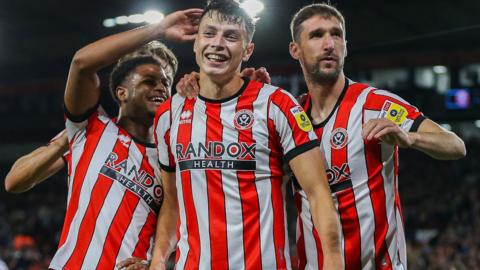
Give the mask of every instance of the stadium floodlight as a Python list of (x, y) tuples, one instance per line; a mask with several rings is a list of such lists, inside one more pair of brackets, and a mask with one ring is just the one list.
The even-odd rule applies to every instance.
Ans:
[(240, 7), (244, 9), (252, 18), (256, 18), (259, 13), (264, 9), (264, 4), (261, 2), (257, 0), (244, 0), (244, 1), (240, 3)]
[(128, 17), (126, 16), (119, 16), (115, 18), (115, 23), (118, 25), (123, 25), (128, 24), (129, 20), (128, 22)]
[(115, 19), (109, 18), (107, 20), (106, 18), (103, 22), (103, 26), (107, 28), (110, 28), (115, 26), (116, 24)]
[(158, 11), (154, 10), (148, 10), (143, 14), (144, 16), (144, 21), (150, 24), (156, 23), (161, 21), (164, 17), (164, 14)]
[(477, 128), (480, 128), (480, 120), (476, 120), (474, 123)]
[(446, 66), (436, 65), (438, 66), (434, 66), (433, 69), (434, 73), (439, 74), (444, 74), (448, 72), (448, 70)]
[(145, 22), (144, 15), (142, 14), (133, 14), (128, 16), (128, 22), (134, 24), (142, 23)]

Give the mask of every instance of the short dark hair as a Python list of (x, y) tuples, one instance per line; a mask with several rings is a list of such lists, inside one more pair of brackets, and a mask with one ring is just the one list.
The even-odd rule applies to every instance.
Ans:
[(255, 31), (255, 20), (242, 8), (240, 6), (238, 2), (234, 0), (210, 0), (204, 8), (204, 11), (200, 19), (207, 15), (208, 16), (212, 16), (214, 11), (218, 12), (218, 16), (219, 20), (237, 24), (244, 24), (247, 32), (249, 41), (253, 40), (253, 36)]
[(113, 98), (119, 104), (119, 100), (116, 94), (116, 90), (118, 86), (122, 84), (127, 77), (136, 67), (145, 64), (153, 64), (160, 65), (160, 62), (151, 55), (145, 56), (139, 56), (131, 57), (127, 59), (119, 61), (112, 71), (110, 75), (110, 91)]
[(293, 17), (290, 26), (293, 41), (297, 41), (299, 39), (302, 29), (301, 24), (305, 21), (317, 15), (322, 17), (326, 19), (329, 19), (333, 17), (339, 20), (345, 31), (345, 20), (343, 16), (339, 10), (332, 6), (328, 4), (324, 3), (317, 3), (308, 5), (300, 9)]

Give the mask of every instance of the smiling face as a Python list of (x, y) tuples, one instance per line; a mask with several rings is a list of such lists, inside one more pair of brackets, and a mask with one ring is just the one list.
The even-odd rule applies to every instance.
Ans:
[(346, 44), (344, 27), (340, 21), (334, 17), (327, 18), (317, 15), (305, 20), (301, 25), (301, 32), (298, 40), (290, 45), (290, 52), (293, 58), (299, 60), (306, 75), (315, 82), (335, 81), (339, 76), (343, 70), (344, 62), (346, 55)]
[(153, 118), (159, 105), (170, 97), (170, 92), (173, 81), (173, 72), (172, 67), (160, 60), (160, 65), (151, 63), (138, 65), (133, 69), (118, 88), (117, 93), (121, 106), (128, 116), (138, 118)]
[(229, 77), (240, 71), (241, 62), (248, 60), (252, 53), (254, 45), (250, 41), (244, 23), (240, 23), (230, 22), (226, 20), (222, 20), (217, 11), (213, 11), (204, 16), (201, 21), (198, 34), (194, 46), (196, 61), (201, 71), (211, 77)]

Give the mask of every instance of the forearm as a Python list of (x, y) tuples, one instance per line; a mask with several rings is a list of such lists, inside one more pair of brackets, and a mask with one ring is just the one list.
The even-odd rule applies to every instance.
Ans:
[(466, 151), (464, 143), (459, 137), (452, 132), (446, 131), (439, 132), (410, 132), (409, 134), (413, 139), (413, 143), (411, 148), (421, 151), (432, 157), (436, 159), (445, 160), (452, 160), (461, 158), (466, 155)]
[(65, 145), (60, 142), (55, 141), (50, 144), (39, 148), (27, 155), (22, 157), (16, 161), (7, 175), (5, 181), (5, 187), (8, 192), (16, 193), (20, 193), (28, 190), (47, 178), (60, 170), (63, 166), (62, 155), (67, 151), (68, 144)]
[(325, 256), (335, 256), (340, 255), (340, 247), (339, 230), (340, 226), (337, 213), (332, 200), (330, 196), (325, 195), (321, 197), (320, 196), (310, 195), (310, 197), (307, 195), (309, 202), (312, 215), (313, 222), (321, 240), (322, 250)]
[(168, 200), (163, 203), (158, 219), (156, 235), (153, 252), (152, 262), (150, 266), (150, 270), (158, 269), (162, 269), (168, 260), (170, 255), (174, 249), (177, 241), (176, 238), (176, 228), (178, 217), (178, 211), (176, 199), (171, 198), (174, 200)]
[(72, 68), (78, 69), (80, 71), (95, 72), (104, 67), (111, 65), (123, 56), (131, 52), (152, 40), (161, 38), (163, 31), (159, 24), (157, 23), (121, 33), (106, 37), (88, 45), (76, 52), (72, 62)]

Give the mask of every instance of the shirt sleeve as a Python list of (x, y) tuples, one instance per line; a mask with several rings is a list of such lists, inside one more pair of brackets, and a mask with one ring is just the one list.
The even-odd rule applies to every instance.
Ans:
[(170, 143), (171, 112), (170, 110), (171, 106), (171, 99), (169, 99), (161, 104), (157, 110), (156, 115), (154, 121), (154, 133), (155, 142), (157, 147), (158, 153), (159, 164), (162, 169), (168, 172), (175, 172), (175, 168), (176, 166), (174, 158), (172, 154)]
[(405, 131), (408, 132), (415, 132), (423, 121), (427, 118), (414, 106), (397, 95), (385, 90), (373, 90), (368, 96), (364, 108), (365, 112), (364, 123), (365, 123), (372, 119), (382, 118), (386, 118), (392, 121)]
[(91, 125), (97, 122), (102, 125), (106, 123), (111, 120), (106, 116), (99, 112), (99, 108), (98, 104), (84, 114), (80, 116), (74, 116), (65, 108), (66, 125), (66, 130), (69, 142), (75, 142), (81, 140), (82, 138), (86, 138), (87, 128), (89, 126), (95, 127)]
[(279, 89), (271, 96), (268, 110), (269, 118), (269, 128), (275, 129), (279, 137), (279, 141), (282, 146), (285, 159), (288, 162), (296, 156), (313, 148), (319, 146), (319, 141), (313, 129), (313, 126), (304, 110), (298, 103), (292, 95), (284, 90)]

